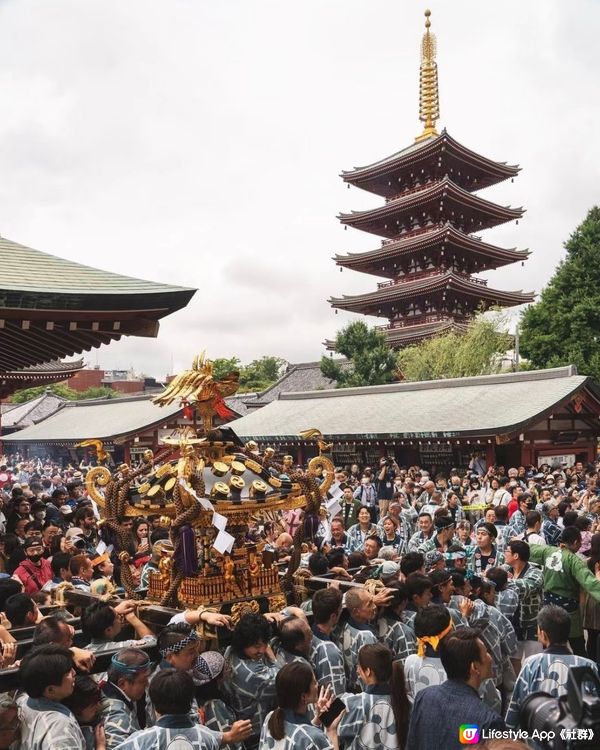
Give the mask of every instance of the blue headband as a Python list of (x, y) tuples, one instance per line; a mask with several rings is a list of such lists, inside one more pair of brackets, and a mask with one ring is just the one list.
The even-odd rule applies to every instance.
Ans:
[(121, 673), (126, 674), (134, 675), (140, 672), (150, 669), (151, 663), (149, 659), (144, 663), (137, 665), (128, 665), (118, 659), (116, 653), (111, 660), (111, 666)]

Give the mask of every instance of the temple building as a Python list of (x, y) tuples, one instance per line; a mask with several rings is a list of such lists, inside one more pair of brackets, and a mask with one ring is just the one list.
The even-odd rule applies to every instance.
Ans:
[(335, 465), (377, 466), (382, 456), (394, 456), (401, 466), (419, 465), (434, 476), (440, 471), (448, 477), (453, 468), (465, 473), (473, 454), (484, 455), (487, 465), (573, 465), (577, 461), (588, 463), (596, 460), (600, 430), (600, 389), (590, 376), (579, 375), (574, 365), (552, 369), (429, 381), (393, 383), (384, 385), (283, 393), (262, 408), (253, 410), (229, 425), (243, 441), (255, 440), (261, 448), (272, 446), (279, 455), (290, 454), (301, 464), (316, 454), (314, 442), (304, 440), (300, 434), (309, 425), (317, 425), (332, 448)]
[[(72, 356), (126, 336), (157, 337), (160, 319), (186, 306), (195, 293), (193, 289), (138, 279), (90, 267), (35, 250), (0, 237), (0, 372), (3, 398), (7, 396), (11, 387), (15, 389), (33, 381), (32, 366), (45, 364), (66, 356)], [(55, 363), (37, 373), (37, 383), (41, 384), (41, 377), (58, 368), (63, 381), (73, 373), (68, 365), (59, 365)]]
[(34, 365), (20, 369), (0, 371), (0, 401), (8, 397), (17, 390), (64, 382), (78, 373), (84, 366), (83, 359), (70, 362), (64, 362), (60, 360), (53, 360), (42, 364)]
[(529, 251), (501, 248), (483, 241), (476, 233), (507, 222), (516, 221), (524, 214), (524, 209), (501, 206), (477, 195), (477, 191), (516, 176), (520, 167), (493, 161), (463, 146), (444, 130), (439, 134), (435, 128), (439, 113), (435, 36), (430, 31), (430, 12), (426, 11), (426, 30), (421, 43), (420, 116), (425, 128), (413, 144), (397, 153), (371, 165), (342, 172), (344, 182), (385, 198), (382, 207), (338, 215), (340, 223), (382, 237), (381, 247), (365, 252), (336, 255), (334, 259), (339, 266), (386, 279), (378, 283), (376, 291), (328, 300), (334, 308), (386, 318), (390, 322), (382, 327), (391, 346), (399, 348), (451, 330), (463, 330), (476, 312), (494, 307), (509, 307), (533, 301), (534, 294), (521, 291), (504, 291), (492, 288), (475, 274), (527, 259)]

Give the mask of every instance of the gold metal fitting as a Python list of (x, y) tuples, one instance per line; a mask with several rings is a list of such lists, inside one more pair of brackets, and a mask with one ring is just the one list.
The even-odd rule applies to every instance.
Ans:
[(249, 492), (251, 498), (257, 498), (264, 497), (269, 487), (261, 480), (254, 480), (250, 487), (250, 494)]
[(177, 481), (176, 477), (170, 477), (168, 478), (164, 485), (164, 491), (166, 492), (170, 492), (174, 487)]
[(244, 473), (246, 468), (244, 464), (238, 461), (231, 461), (230, 467), (231, 473), (235, 476), (240, 476)]
[(229, 484), (233, 489), (237, 491), (241, 491), (245, 486), (245, 482), (243, 478), (235, 475), (231, 477)]
[(158, 479), (162, 478), (162, 477), (170, 474), (174, 471), (174, 467), (169, 463), (164, 464), (156, 470), (155, 475)]
[(214, 498), (218, 500), (221, 499), (226, 499), (229, 495), (229, 487), (226, 483), (222, 482), (216, 482), (213, 487), (210, 494)]
[(222, 477), (226, 475), (229, 470), (227, 464), (219, 461), (215, 461), (212, 466), (212, 473), (218, 477)]

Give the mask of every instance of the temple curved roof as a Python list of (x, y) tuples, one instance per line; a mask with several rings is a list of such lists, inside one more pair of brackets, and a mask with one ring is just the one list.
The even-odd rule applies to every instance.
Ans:
[(529, 250), (508, 249), (489, 244), (476, 237), (464, 233), (447, 222), (439, 228), (409, 235), (397, 240), (385, 242), (381, 247), (374, 250), (358, 253), (337, 254), (333, 258), (338, 266), (383, 277), (394, 278), (399, 273), (392, 262), (396, 259), (413, 256), (418, 257), (430, 249), (452, 247), (476, 257), (478, 270), (482, 271), (510, 264), (517, 261), (524, 261), (530, 254)]
[(16, 370), (0, 372), (0, 398), (5, 398), (12, 394), (15, 390), (54, 383), (66, 380), (82, 369), (84, 365), (82, 358), (72, 362), (64, 362), (60, 360), (54, 360)]
[(445, 175), (454, 176), (455, 180), (468, 190), (478, 190), (516, 176), (520, 170), (518, 166), (492, 160), (479, 154), (463, 145), (454, 139), (444, 130), (441, 134), (411, 145), (404, 149), (369, 165), (342, 172), (340, 176), (346, 182), (369, 192), (386, 197), (390, 197), (398, 193), (398, 185), (405, 181), (410, 174), (417, 175), (421, 172), (435, 173), (441, 177)]
[[(398, 348), (417, 343), (424, 339), (453, 332), (461, 333), (466, 331), (468, 327), (468, 322), (456, 320), (451, 316), (425, 316), (439, 318), (435, 320), (431, 320), (421, 323), (413, 323), (401, 326), (378, 326), (379, 330), (385, 334), (387, 344), (393, 348)], [(329, 351), (335, 351), (335, 341), (327, 340), (323, 342), (325, 347)]]
[(0, 237), (0, 372), (13, 371), (76, 354), (127, 335), (153, 337), (157, 335), (160, 319), (186, 306), (195, 293), (195, 289), (148, 281), (105, 271), (42, 252)]
[(487, 287), (487, 282), (469, 277), (463, 277), (450, 271), (416, 279), (383, 286), (373, 292), (357, 295), (345, 295), (340, 298), (329, 298), (329, 304), (340, 309), (374, 315), (388, 315), (390, 304), (406, 298), (414, 299), (424, 295), (442, 291), (457, 291), (463, 296), (470, 296), (476, 299), (503, 306), (511, 306), (533, 301), (535, 296), (534, 292), (512, 291), (503, 291)]
[(403, 224), (423, 214), (430, 214), (432, 222), (451, 221), (455, 225), (464, 225), (464, 231), (475, 232), (521, 218), (525, 212), (522, 207), (515, 208), (499, 205), (473, 194), (462, 188), (446, 176), (445, 178), (407, 193), (379, 207), (347, 213), (340, 213), (337, 217), (342, 224), (392, 239), (398, 239)]

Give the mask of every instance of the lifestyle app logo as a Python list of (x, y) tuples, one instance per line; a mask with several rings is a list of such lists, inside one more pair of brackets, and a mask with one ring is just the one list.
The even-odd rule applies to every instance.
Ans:
[(459, 739), (462, 744), (478, 744), (480, 737), (480, 733), (478, 725), (463, 724), (459, 728)]

